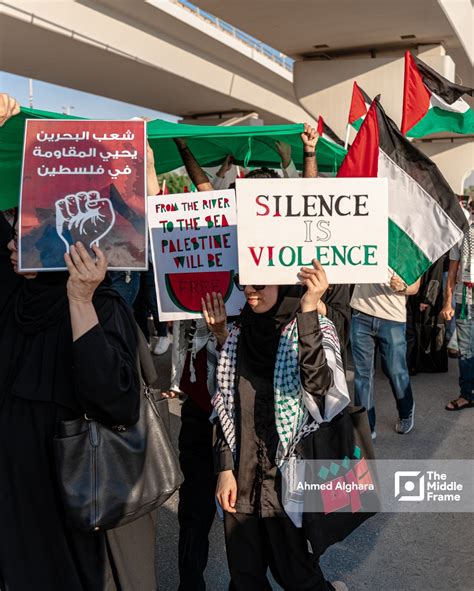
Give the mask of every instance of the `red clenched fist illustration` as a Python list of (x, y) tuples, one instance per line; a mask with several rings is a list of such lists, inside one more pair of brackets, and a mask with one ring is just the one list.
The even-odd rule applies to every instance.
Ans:
[(69, 252), (69, 246), (79, 241), (89, 248), (94, 244), (99, 245), (99, 241), (111, 230), (115, 221), (115, 213), (111, 201), (106, 198), (102, 198), (97, 191), (72, 193), (55, 202), (56, 216), (56, 229), (59, 236), (66, 246), (66, 251)]

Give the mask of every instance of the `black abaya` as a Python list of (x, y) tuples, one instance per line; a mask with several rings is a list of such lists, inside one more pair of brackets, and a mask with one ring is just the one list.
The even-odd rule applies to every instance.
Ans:
[[(103, 532), (85, 533), (69, 527), (59, 496), (55, 471), (52, 444), (59, 420), (76, 418), (85, 412), (107, 424), (132, 424), (137, 418), (139, 399), (139, 380), (136, 362), (136, 329), (132, 318), (125, 305), (107, 290), (99, 288), (93, 300), (100, 323), (73, 343), (65, 286), (58, 273), (53, 279), (43, 276), (38, 280), (23, 280), (19, 290), (8, 301), (1, 316), (0, 349), (0, 569), (7, 591), (111, 591), (117, 589), (110, 558), (110, 547)], [(57, 308), (52, 316), (38, 298)]]
[[(441, 315), (444, 300), (443, 285), (443, 274), (444, 256), (431, 266), (422, 277), (418, 293), (408, 298), (407, 303), (407, 363), (409, 370), (412, 375), (419, 372), (434, 373), (448, 371), (448, 365), (447, 344), (445, 340), (446, 329), (444, 320)], [(420, 303), (428, 306), (422, 313), (420, 310)]]

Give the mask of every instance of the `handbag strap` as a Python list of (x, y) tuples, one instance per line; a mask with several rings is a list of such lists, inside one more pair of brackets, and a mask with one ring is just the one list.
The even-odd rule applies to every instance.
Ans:
[(158, 377), (150, 351), (145, 337), (138, 325), (136, 325), (137, 335), (137, 347), (139, 368), (141, 369), (141, 375), (146, 386), (151, 387)]

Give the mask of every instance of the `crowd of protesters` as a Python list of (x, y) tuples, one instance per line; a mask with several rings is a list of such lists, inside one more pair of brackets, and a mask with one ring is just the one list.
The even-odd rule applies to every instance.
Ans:
[[(350, 401), (344, 374), (351, 354), (354, 368), (354, 403), (367, 408), (372, 438), (376, 438), (374, 377), (377, 350), (396, 402), (395, 432), (405, 436), (414, 428), (416, 392), (411, 391), (410, 373), (448, 371), (447, 326), (455, 318), (460, 394), (445, 406), (451, 412), (474, 407), (473, 329), (474, 239), (470, 204), (465, 204), (470, 227), (460, 244), (411, 286), (392, 273), (386, 284), (329, 285), (323, 268), (316, 259), (311, 268), (301, 268), (293, 286), (239, 285), (247, 301), (239, 317), (228, 318), (221, 294), (210, 294), (202, 301), (202, 319), (174, 322), (172, 326), (160, 321), (151, 263), (149, 271), (108, 273), (106, 256), (94, 246), (95, 261), (79, 242), (64, 256), (68, 272), (17, 273), (16, 211), (0, 214), (0, 262), (1, 266), (0, 337), (0, 590), (90, 591), (161, 588), (154, 571), (155, 522), (149, 514), (118, 530), (83, 532), (70, 526), (59, 498), (52, 446), (59, 421), (73, 420), (85, 413), (106, 424), (126, 426), (136, 423), (140, 382), (136, 367), (137, 332), (141, 328), (154, 354), (165, 354), (172, 342), (169, 397), (182, 396), (179, 457), (184, 479), (178, 494), (180, 591), (205, 589), (204, 573), (208, 558), (208, 538), (218, 504), (222, 509), (231, 589), (248, 591), (270, 589), (267, 570), (285, 590), (347, 590), (345, 583), (326, 581), (316, 555), (310, 551), (302, 530), (294, 525), (282, 506), (279, 466), (282, 427), (275, 414), (275, 391), (286, 381), (301, 384), (313, 408), (306, 424), (290, 425), (287, 446), (318, 418), (330, 422)], [(175, 139), (188, 175), (199, 192), (226, 188), (233, 158), (227, 157), (212, 183), (183, 139)], [(301, 136), (305, 177), (318, 177), (316, 156), (317, 130), (306, 124)], [(20, 111), (17, 102), (8, 95), (0, 94), (0, 126)], [(298, 176), (287, 145), (278, 144), (283, 176)], [(148, 149), (147, 194), (159, 194), (152, 149)], [(248, 173), (246, 177), (272, 180), (281, 175), (273, 169), (259, 168)], [(291, 367), (283, 362), (285, 350), (297, 346), (297, 363)], [(151, 347), (150, 313), (158, 341)], [(130, 582), (138, 570), (141, 582), (138, 588)]]

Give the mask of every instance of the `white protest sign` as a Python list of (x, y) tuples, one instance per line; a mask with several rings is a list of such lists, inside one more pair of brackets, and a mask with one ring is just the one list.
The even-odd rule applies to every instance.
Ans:
[(313, 258), (317, 258), (323, 266), (330, 283), (382, 283), (387, 281), (388, 255), (388, 185), (386, 179), (374, 178), (316, 178), (312, 179), (237, 179), (236, 185), (238, 220), (239, 276), (241, 284), (293, 284), (297, 282), (297, 274), (302, 266), (310, 267)]
[(178, 320), (201, 317), (202, 311), (201, 298), (212, 292), (221, 293), (224, 299), (228, 315), (238, 315), (245, 302), (243, 294), (237, 290), (234, 281), (238, 261), (237, 252), (235, 192), (231, 190), (152, 196), (148, 197), (147, 209), (159, 313), (161, 321)]

